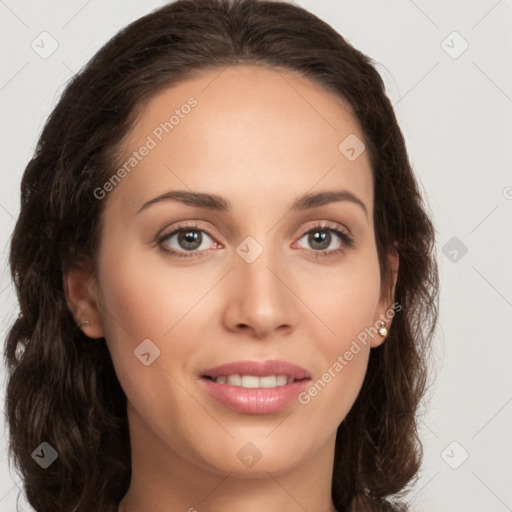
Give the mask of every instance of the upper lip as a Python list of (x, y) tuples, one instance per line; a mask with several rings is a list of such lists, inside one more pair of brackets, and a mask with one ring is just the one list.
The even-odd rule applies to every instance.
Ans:
[(279, 360), (261, 361), (254, 361), (247, 360), (232, 362), (203, 371), (201, 377), (210, 377), (214, 379), (220, 376), (238, 375), (251, 375), (259, 377), (273, 375), (285, 375), (293, 378), (297, 380), (303, 379), (311, 377), (308, 371), (301, 367), (285, 361)]

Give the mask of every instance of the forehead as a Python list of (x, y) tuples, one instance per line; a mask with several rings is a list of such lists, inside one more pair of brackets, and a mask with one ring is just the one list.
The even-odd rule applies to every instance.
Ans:
[(146, 102), (125, 142), (121, 165), (126, 164), (131, 156), (145, 146), (150, 148), (142, 158), (139, 154), (133, 167), (124, 165), (130, 171), (112, 195), (130, 195), (134, 203), (139, 203), (151, 195), (175, 188), (229, 195), (230, 190), (258, 201), (260, 205), (274, 202), (277, 193), (291, 198), (316, 189), (347, 188), (365, 200), (370, 212), (373, 200), (371, 168), (366, 150), (357, 156), (363, 146), (363, 134), (354, 115), (345, 100), (297, 73), (251, 65), (240, 65), (206, 71), (161, 91)]

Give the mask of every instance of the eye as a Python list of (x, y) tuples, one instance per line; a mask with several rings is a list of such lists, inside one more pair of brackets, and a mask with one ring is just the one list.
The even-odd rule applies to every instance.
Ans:
[(179, 226), (170, 232), (164, 234), (157, 239), (157, 244), (165, 251), (181, 257), (188, 257), (197, 255), (197, 253), (211, 248), (215, 248), (219, 246), (205, 230), (197, 228), (197, 225), (188, 225), (186, 226)]
[[(209, 249), (216, 249), (222, 247), (206, 230), (198, 228), (196, 223), (180, 225), (158, 237), (155, 242), (163, 251), (173, 256), (182, 257), (192, 257), (199, 256)], [(336, 255), (353, 246), (353, 238), (347, 233), (336, 227), (329, 225), (323, 224), (314, 227), (305, 232), (298, 241), (299, 247), (308, 249), (314, 253), (316, 257), (325, 256), (327, 257)]]
[(314, 251), (322, 254), (323, 255), (333, 255), (353, 246), (353, 240), (350, 235), (339, 229), (331, 226), (323, 225), (318, 225), (309, 230), (300, 238), (299, 243), (301, 247), (305, 247), (307, 245)]

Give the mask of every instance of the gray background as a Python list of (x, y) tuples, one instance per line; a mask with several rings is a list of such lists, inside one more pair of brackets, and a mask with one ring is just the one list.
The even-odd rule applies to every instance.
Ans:
[[(422, 435), (425, 445), (425, 460), (419, 479), (412, 492), (412, 511), (497, 512), (512, 510), (512, 390), (510, 333), (512, 325), (511, 237), (512, 199), (511, 151), (512, 75), (511, 0), (433, 1), (391, 0), (386, 2), (353, 0), (300, 0), (295, 1), (328, 22), (354, 45), (378, 62), (378, 69), (384, 79), (407, 142), (411, 158), (437, 226), (441, 284), (440, 325), (435, 343), (434, 371), (436, 378), (423, 409)], [(45, 120), (70, 77), (120, 28), (162, 4), (154, 0), (72, 0), (30, 1), (0, 0), (1, 56), (3, 64), (0, 77), (1, 136), (0, 241), (2, 264), (0, 279), (0, 328), (3, 341), (8, 326), (17, 314), (17, 305), (7, 266), (8, 243), (19, 209), (19, 182)], [(6, 454), (6, 424), (0, 418), (0, 512), (15, 511), (20, 479), (8, 465)], [(0, 367), (0, 402), (4, 400), (5, 370)], [(31, 510), (23, 499), (19, 501), (20, 510)], [(41, 53), (51, 51), (53, 43), (59, 46), (50, 56)]]

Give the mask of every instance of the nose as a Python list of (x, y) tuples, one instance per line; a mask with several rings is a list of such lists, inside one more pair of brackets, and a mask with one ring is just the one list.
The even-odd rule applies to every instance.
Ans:
[(226, 284), (226, 295), (227, 299), (224, 312), (224, 323), (227, 329), (233, 332), (239, 332), (246, 331), (252, 338), (261, 339), (278, 335), (284, 335), (292, 332), (296, 325), (298, 317), (298, 299), (293, 290), (293, 284), (290, 272), (286, 270), (286, 261), (273, 256), (270, 251), (265, 250), (255, 261), (249, 263), (237, 255), (234, 268), (231, 272)]

